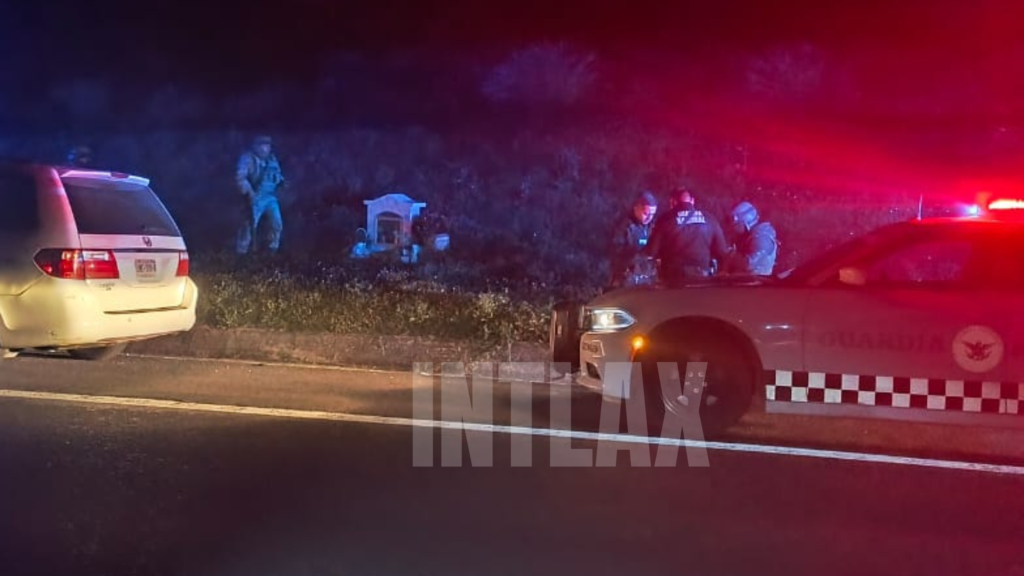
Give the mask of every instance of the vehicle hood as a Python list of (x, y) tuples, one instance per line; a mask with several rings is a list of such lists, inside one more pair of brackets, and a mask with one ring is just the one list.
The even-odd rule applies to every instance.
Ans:
[(675, 292), (687, 290), (704, 290), (716, 288), (741, 288), (748, 287), (752, 288), (773, 285), (780, 281), (775, 277), (748, 275), (725, 275), (706, 278), (694, 279), (681, 287), (673, 288), (662, 286), (625, 288), (618, 289), (600, 295), (591, 302), (592, 305), (610, 305), (622, 301), (623, 297), (633, 298), (646, 293)]

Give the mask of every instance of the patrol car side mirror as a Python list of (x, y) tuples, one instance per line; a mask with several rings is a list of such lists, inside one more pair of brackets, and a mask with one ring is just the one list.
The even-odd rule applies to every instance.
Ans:
[(858, 267), (854, 267), (845, 267), (840, 269), (838, 274), (840, 283), (852, 286), (864, 286), (866, 283), (866, 274), (864, 270)]

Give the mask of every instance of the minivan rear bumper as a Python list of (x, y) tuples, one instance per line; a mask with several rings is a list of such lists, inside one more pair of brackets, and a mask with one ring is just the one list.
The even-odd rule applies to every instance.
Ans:
[(14, 296), (0, 296), (0, 347), (7, 349), (50, 348), (63, 348), (134, 341), (187, 331), (195, 326), (198, 290), (194, 282), (187, 278), (182, 303), (175, 307), (114, 313), (104, 313), (97, 299), (94, 289), (79, 281), (45, 278), (22, 293)]

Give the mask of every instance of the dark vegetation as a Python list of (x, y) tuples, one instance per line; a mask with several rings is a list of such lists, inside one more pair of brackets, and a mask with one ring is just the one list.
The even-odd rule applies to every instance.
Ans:
[[(147, 175), (180, 223), (192, 252), (194, 273), (204, 290), (202, 319), (211, 325), (421, 335), (493, 341), (544, 340), (547, 309), (553, 299), (594, 294), (606, 277), (604, 253), (611, 223), (641, 189), (663, 196), (680, 183), (693, 187), (702, 206), (721, 216), (738, 200), (751, 199), (781, 233), (780, 271), (823, 249), (882, 224), (915, 216), (923, 194), (925, 213), (954, 213), (972, 191), (961, 177), (1012, 166), (1021, 147), (1014, 98), (993, 84), (949, 82), (962, 69), (945, 62), (943, 75), (889, 55), (845, 59), (807, 44), (781, 46), (753, 54), (720, 54), (712, 61), (638, 52), (611, 56), (563, 44), (535, 44), (500, 53), (469, 56), (409, 52), (371, 56), (342, 52), (322, 61), (306, 81), (282, 82), (271, 76), (245, 93), (206, 90), (184, 81), (128, 86), (111, 77), (70, 76), (43, 102), (20, 102), (12, 89), (3, 94), (1, 153), (57, 160), (75, 143), (92, 145), (100, 166)], [(291, 187), (283, 197), (285, 232), (282, 255), (239, 259), (230, 253), (238, 212), (232, 184), (233, 162), (257, 132), (271, 133)], [(356, 262), (347, 256), (365, 222), (364, 200), (397, 191), (428, 203), (417, 233), (449, 232), (452, 248), (410, 267), (388, 257)]]

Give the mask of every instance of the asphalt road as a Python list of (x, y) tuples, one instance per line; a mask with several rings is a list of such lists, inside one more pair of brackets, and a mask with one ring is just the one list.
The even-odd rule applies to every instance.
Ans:
[[(631, 466), (630, 454), (620, 453), (616, 466), (594, 466), (596, 454), (609, 446), (632, 448), (638, 458), (665, 450), (642, 443), (550, 438), (551, 429), (599, 430), (601, 404), (564, 386), (495, 385), (493, 419), (471, 416), (479, 431), (439, 430), (410, 416), (443, 415), (439, 406), (415, 403), (412, 374), (136, 358), (98, 364), (51, 358), (21, 358), (0, 365), (0, 574), (350, 575), (631, 574), (959, 574), (1024, 575), (1024, 473), (1020, 432), (755, 416), (724, 443), (707, 448), (707, 466), (692, 467), (684, 449), (675, 467)], [(463, 466), (443, 467), (446, 438), (457, 438)], [(513, 445), (521, 457), (525, 442), (532, 448), (531, 466), (513, 466)], [(414, 466), (414, 456), (432, 445), (431, 466)], [(514, 433), (488, 431), (486, 424), (520, 424)], [(572, 409), (572, 424), (552, 415), (552, 407)], [(511, 396), (531, 392), (530, 404), (512, 406)], [(567, 449), (575, 450), (581, 467), (565, 467)], [(849, 460), (832, 451), (858, 452), (864, 461)], [(970, 462), (1005, 465), (971, 470)], [(488, 446), (493, 465), (483, 465)]]

